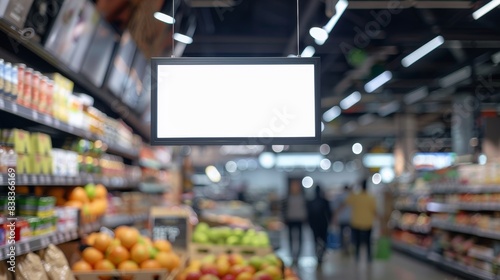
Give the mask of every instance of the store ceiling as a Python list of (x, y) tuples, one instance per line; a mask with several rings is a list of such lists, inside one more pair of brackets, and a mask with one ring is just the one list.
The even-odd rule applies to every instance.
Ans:
[[(500, 9), (496, 8), (478, 20), (472, 19), (472, 13), (490, 0), (456, 1), (446, 0), (422, 1), (418, 0), (406, 1), (388, 0), (370, 1), (351, 0), (347, 9), (334, 28), (325, 44), (319, 47), (308, 33), (311, 27), (325, 25), (334, 13), (337, 0), (300, 0), (300, 25), (297, 31), (296, 10), (296, 0), (185, 0), (176, 14), (186, 16), (196, 15), (197, 23), (193, 44), (186, 46), (183, 52), (184, 57), (210, 56), (281, 57), (297, 53), (297, 32), (300, 40), (299, 53), (309, 44), (316, 48), (316, 55), (322, 59), (322, 113), (340, 102), (345, 97), (356, 90), (362, 93), (362, 100), (326, 126), (323, 136), (324, 141), (338, 148), (360, 140), (368, 142), (395, 137), (397, 133), (394, 118), (397, 113), (410, 112), (418, 115), (419, 135), (424, 142), (435, 130), (428, 128), (439, 127), (444, 131), (441, 137), (449, 137), (450, 125), (449, 111), (452, 97), (460, 93), (473, 93), (486, 88), (489, 96), (481, 102), (496, 103), (500, 85), (500, 67), (492, 63), (491, 55), (500, 51)], [(139, 18), (153, 18), (144, 8), (148, 3), (156, 7), (161, 6), (162, 0), (149, 1), (141, 0), (119, 0), (101, 1), (95, 0), (110, 20), (120, 26), (139, 22)], [(438, 35), (444, 36), (445, 41), (443, 45), (408, 68), (401, 66), (401, 59)], [(442, 89), (438, 79), (471, 64), (478, 80), (467, 80), (462, 83)], [(386, 70), (393, 72), (393, 79), (379, 90), (369, 94), (364, 91), (364, 85), (375, 76)], [(404, 102), (406, 94), (427, 85), (429, 94), (425, 99), (409, 105)], [(152, 50), (146, 53), (156, 54), (161, 47), (164, 55), (170, 55), (171, 46), (168, 39), (151, 45)], [(357, 59), (349, 51), (355, 48), (360, 50), (365, 59)], [(178, 18), (177, 30), (184, 30), (183, 20)], [(135, 28), (138, 36), (142, 35), (148, 28)], [(128, 13), (130, 7), (138, 12), (140, 16)], [(165, 31), (158, 30), (153, 33), (165, 36)], [(391, 107), (396, 108), (397, 112), (390, 112)], [(387, 109), (390, 113), (384, 115), (383, 109)], [(171, 0), (166, 0), (167, 7)], [(307, 147), (298, 147), (303, 150)]]

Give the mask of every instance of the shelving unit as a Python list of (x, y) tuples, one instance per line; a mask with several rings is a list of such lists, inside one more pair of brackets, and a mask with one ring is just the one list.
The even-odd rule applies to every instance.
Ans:
[(144, 215), (119, 215), (105, 216), (101, 222), (102, 226), (110, 228), (115, 228), (121, 225), (132, 225), (132, 224), (146, 221), (148, 219), (148, 215), (146, 214), (142, 214)]
[(476, 236), (500, 241), (500, 232), (482, 230), (475, 227), (469, 226), (462, 226), (454, 224), (449, 222), (437, 221), (432, 221), (432, 227), (444, 230)]
[(21, 52), (20, 47), (24, 48), (33, 58), (37, 60), (36, 62), (52, 68), (59, 72), (71, 80), (80, 87), (84, 89), (91, 95), (101, 100), (110, 108), (129, 124), (136, 131), (145, 139), (149, 141), (150, 135), (149, 127), (145, 125), (137, 115), (126, 105), (118, 98), (113, 95), (110, 91), (94, 86), (88, 79), (76, 73), (58, 59), (43, 48), (39, 43), (30, 41), (30, 40), (23, 36), (8, 23), (4, 20), (0, 18), (0, 38), (13, 42), (17, 42), (11, 44), (12, 52), (17, 54)]
[(444, 258), (440, 255), (435, 253), (429, 253), (428, 259), (433, 262), (437, 265), (443, 265), (451, 270), (458, 271), (469, 276), (474, 277), (478, 279), (491, 280), (500, 279), (488, 271), (486, 271), (473, 267), (464, 265), (454, 261), (448, 260)]
[(400, 251), (402, 251), (411, 255), (417, 258), (425, 260), (427, 259), (428, 252), (429, 252), (427, 248), (422, 247), (413, 245), (410, 245), (403, 242), (393, 240), (392, 242), (392, 246), (396, 249)]
[[(89, 183), (98, 184), (103, 184), (109, 188), (116, 189), (133, 187), (137, 187), (139, 183), (119, 177), (108, 177), (91, 174), (82, 174), (77, 177), (67, 177), (48, 175), (19, 174), (18, 174), (16, 174), (16, 179), (15, 181), (16, 185), (37, 186), (69, 186), (84, 185)], [(0, 173), (0, 186), (8, 186), (8, 174)]]
[[(46, 248), (50, 244), (58, 245), (64, 243), (78, 239), (79, 237), (78, 231), (75, 229), (70, 231), (62, 232), (57, 232), (40, 236), (35, 237), (25, 241), (16, 242), (14, 246), (15, 246), (15, 255), (17, 256), (25, 254), (34, 251), (40, 250)], [(0, 260), (4, 260), (9, 258), (11, 244), (7, 244), (0, 247)]]
[[(99, 140), (103, 140), (99, 136), (92, 133), (90, 131), (71, 126), (53, 117), (36, 111), (30, 108), (25, 107), (9, 100), (0, 97), (0, 111), (4, 111), (16, 116), (38, 123), (57, 130), (65, 132), (72, 135), (94, 141)], [(138, 158), (139, 154), (139, 150), (132, 147), (124, 147), (116, 143), (105, 143), (109, 146), (107, 152), (115, 154), (133, 160)]]

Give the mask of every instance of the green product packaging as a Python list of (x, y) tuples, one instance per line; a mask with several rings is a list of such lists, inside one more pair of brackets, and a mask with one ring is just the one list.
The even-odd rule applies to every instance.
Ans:
[(20, 196), (17, 201), (16, 209), (18, 210), (20, 216), (36, 216), (37, 208), (37, 197), (33, 196)]

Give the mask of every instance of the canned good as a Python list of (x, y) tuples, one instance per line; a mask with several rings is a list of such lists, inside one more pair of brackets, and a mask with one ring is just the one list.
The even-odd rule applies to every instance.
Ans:
[(23, 99), (20, 103), (25, 106), (30, 106), (32, 93), (32, 85), (33, 69), (28, 67), (25, 71), (24, 79), (23, 92)]
[(18, 95), (18, 66), (16, 65), (12, 65), (11, 74), (11, 94), (10, 98), (14, 100), (16, 100)]
[(32, 108), (37, 110), (39, 109), (40, 93), (39, 94), (40, 88), (39, 89), (40, 83), (40, 81), (42, 76), (40, 72), (36, 71), (33, 73), (32, 80), (32, 85), (31, 83), (32, 91), (31, 99), (30, 103)]
[(4, 95), (3, 94), (5, 81), (4, 80), (4, 68), (5, 63), (3, 59), (0, 59), (0, 96)]
[(17, 99), (18, 101), (23, 99), (23, 95), (24, 91), (23, 86), (24, 88), (24, 78), (26, 66), (27, 65), (19, 63), (21, 64), (17, 64), (17, 81), (18, 79), (17, 88)]
[(4, 89), (4, 95), (8, 97), (11, 95), (12, 81), (11, 83), (12, 75), (12, 64), (8, 62), (7, 61), (4, 65), (4, 82), (5, 80)]
[(47, 82), (48, 78), (47, 77), (42, 75), (39, 86), (39, 102), (38, 104), (39, 108), (38, 108), (40, 112), (45, 113), (47, 113), (47, 98), (46, 94), (47, 88)]
[(54, 91), (54, 83), (52, 80), (48, 79), (47, 78), (47, 82), (46, 93), (45, 91), (47, 105), (46, 108), (48, 114), (52, 116), (54, 116), (53, 111)]

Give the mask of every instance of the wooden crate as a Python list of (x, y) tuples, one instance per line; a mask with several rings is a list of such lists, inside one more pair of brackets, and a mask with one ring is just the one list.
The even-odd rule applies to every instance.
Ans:
[(233, 246), (225, 245), (205, 244), (191, 243), (189, 247), (190, 255), (189, 253), (191, 259), (200, 259), (208, 255), (230, 254), (233, 253), (242, 255), (243, 257), (260, 256), (264, 256), (274, 252), (270, 247), (263, 248), (247, 246)]
[(81, 272), (73, 272), (77, 280), (100, 280), (100, 277), (109, 277), (112, 279), (120, 279), (143, 280), (165, 280), (174, 279), (175, 276), (171, 278), (168, 277), (174, 273), (170, 273), (165, 269), (160, 269), (156, 270), (141, 270), (133, 272), (127, 271), (103, 271)]

